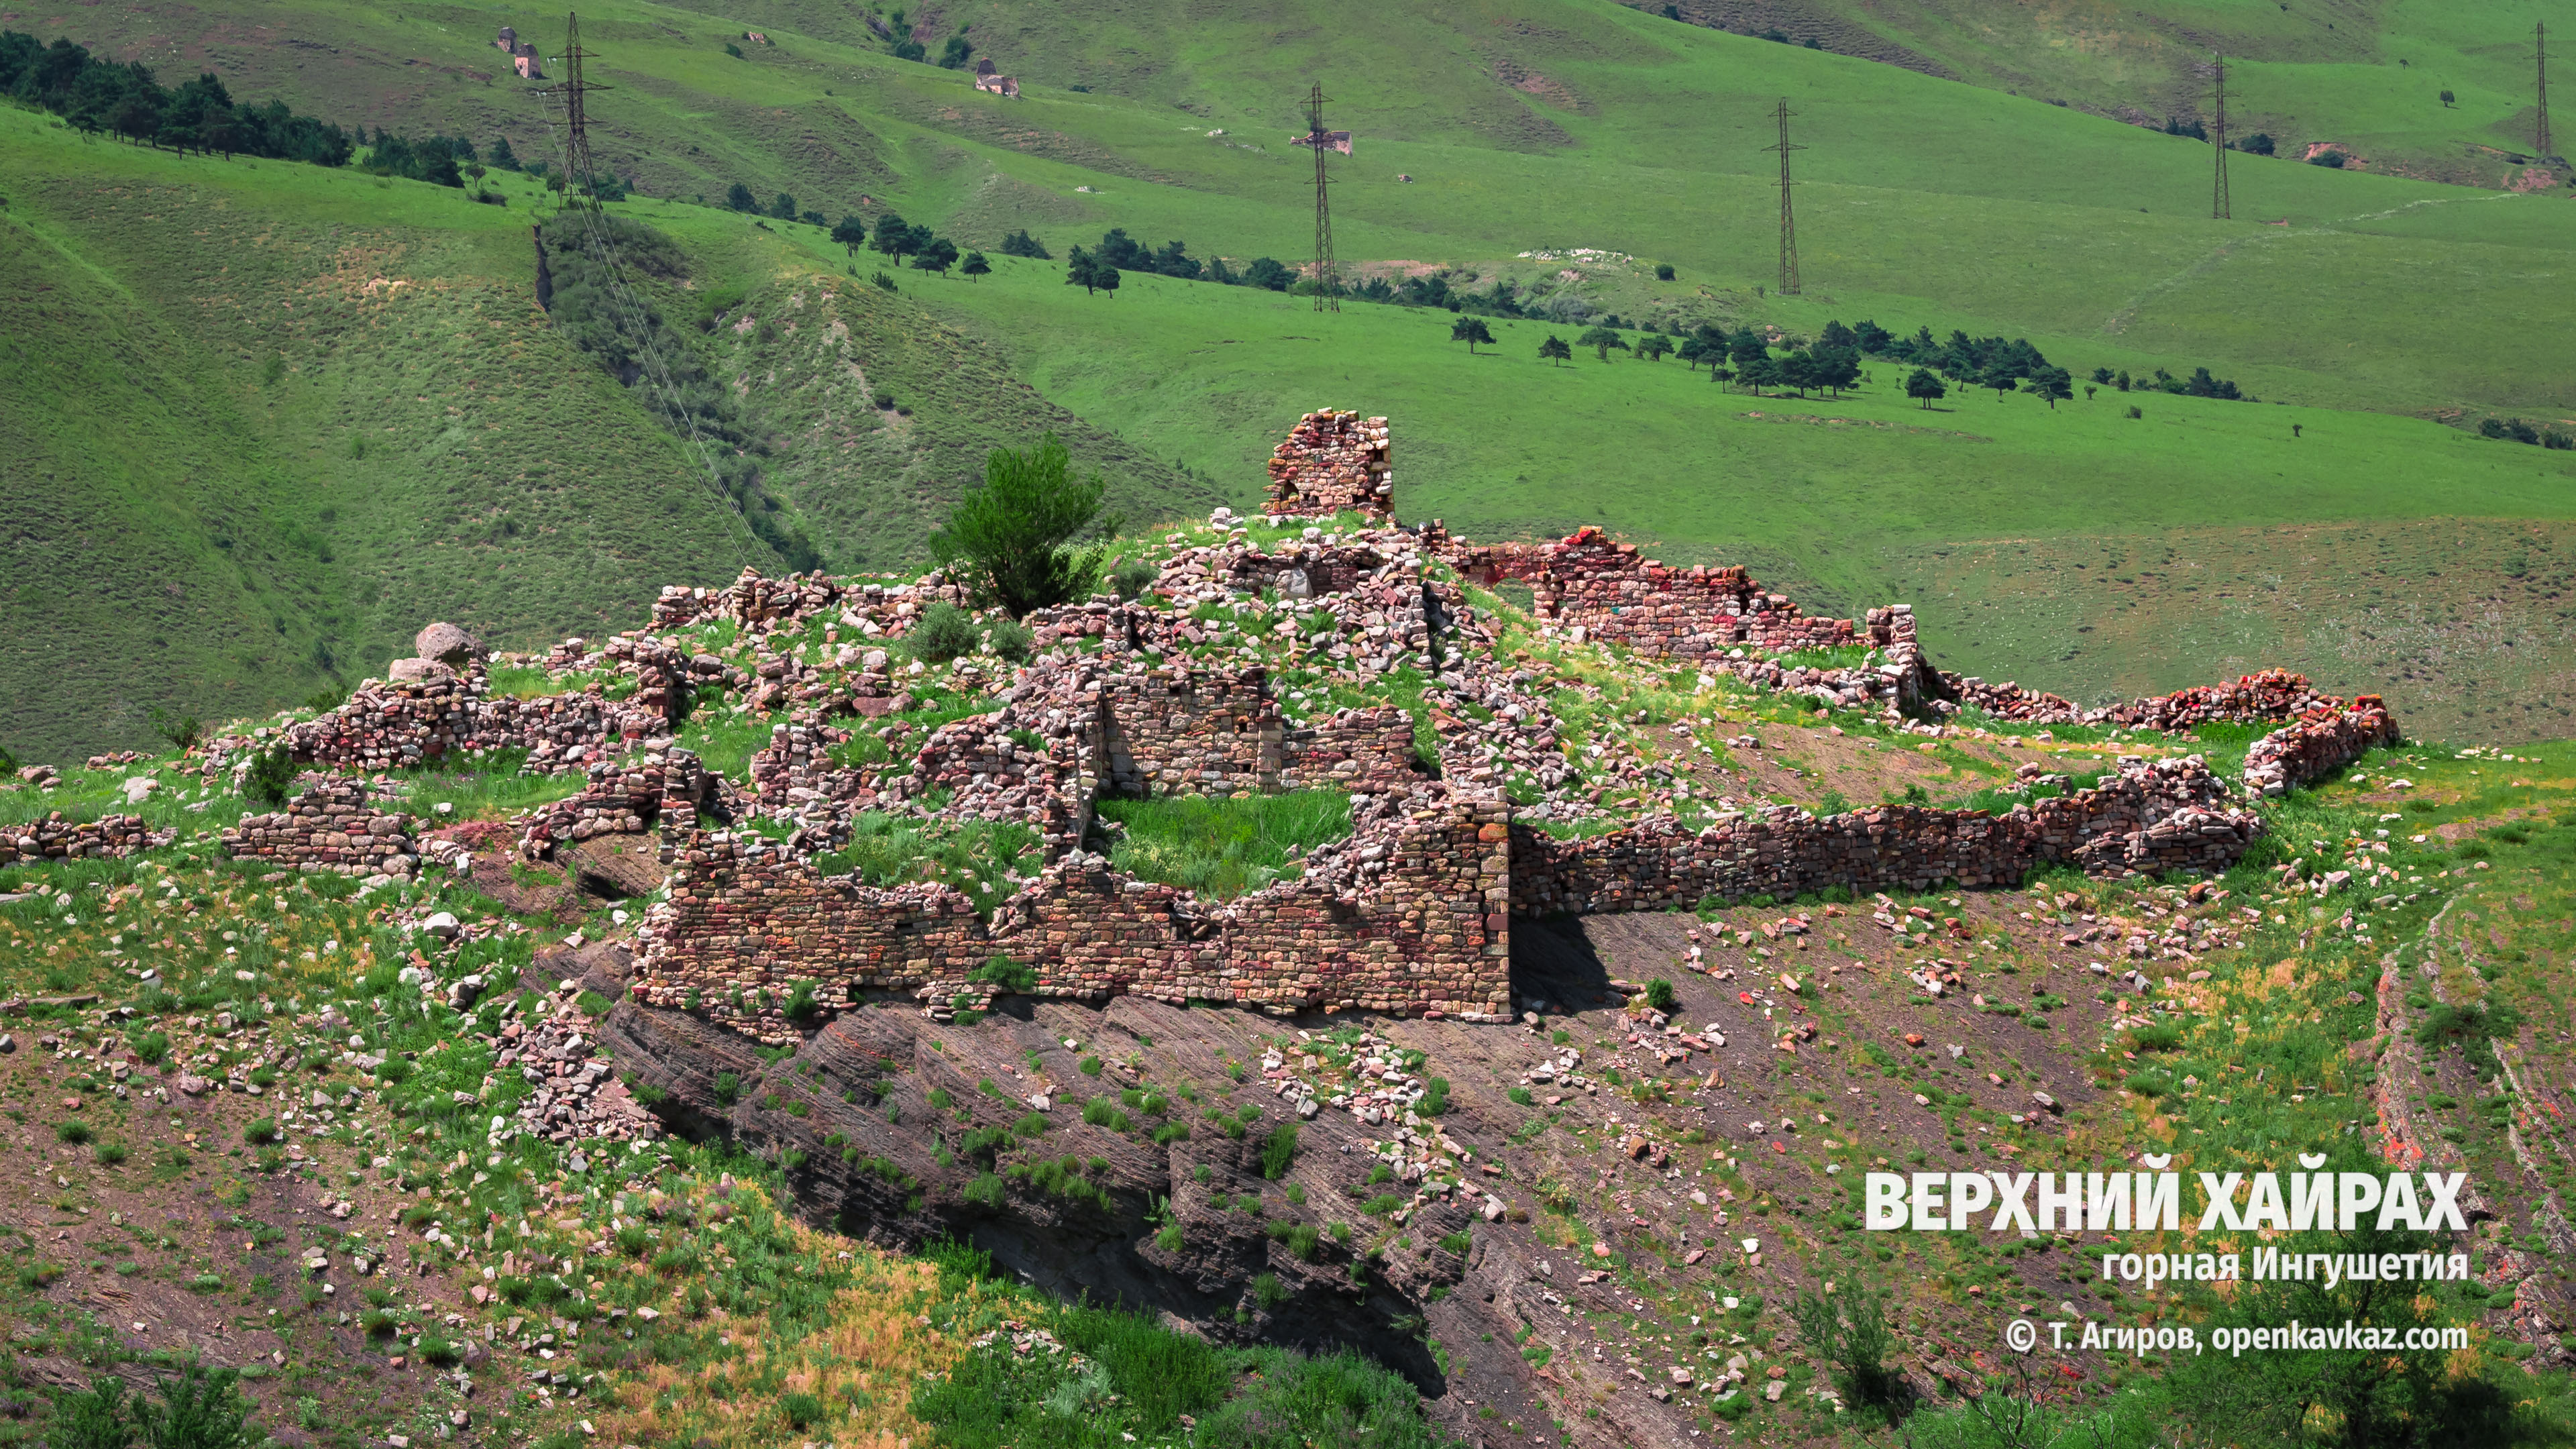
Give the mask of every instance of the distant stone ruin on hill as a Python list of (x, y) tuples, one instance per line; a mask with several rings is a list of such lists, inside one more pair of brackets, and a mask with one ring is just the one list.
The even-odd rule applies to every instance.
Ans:
[[(423, 629), (409, 657), (318, 718), (212, 742), (200, 762), (210, 778), (276, 750), (317, 774), (285, 808), (224, 833), (226, 852), (294, 868), (392, 876), (465, 866), (492, 835), (449, 831), (376, 803), (358, 775), (511, 749), (532, 773), (584, 773), (581, 792), (526, 813), (501, 836), (533, 860), (601, 836), (658, 835), (665, 889), (635, 930), (635, 994), (775, 1043), (869, 996), (901, 992), (939, 1016), (1007, 989), (1086, 1000), (1129, 994), (1290, 1011), (1340, 1008), (1500, 1022), (1513, 1016), (1509, 942), (1515, 918), (1688, 908), (1704, 900), (2012, 885), (2037, 868), (2070, 865), (2101, 875), (2224, 870), (2266, 829), (2242, 799), (2312, 782), (2398, 734), (2378, 699), (2336, 700), (2279, 671), (2100, 708), (1940, 671), (1926, 659), (1907, 605), (1871, 609), (1859, 620), (1809, 615), (1738, 567), (1670, 567), (1589, 527), (1554, 542), (1481, 545), (1394, 519), (1387, 420), (1329, 409), (1303, 416), (1272, 457), (1264, 531), (1220, 508), (1213, 545), (1172, 537), (1147, 590), (1032, 611), (1026, 663), (974, 655), (947, 666), (946, 687), (997, 707), (925, 728), (912, 723), (923, 665), (900, 657), (901, 642), (934, 605), (973, 603), (955, 581), (743, 576), (723, 588), (665, 588), (646, 629), (502, 661), (565, 681), (558, 693), (496, 692), (483, 643), (448, 623)], [(2128, 759), (2098, 784), (1989, 811), (1884, 804), (1823, 818), (1789, 805), (1738, 806), (1687, 821), (1665, 808), (1605, 819), (1537, 679), (1469, 588), (1528, 584), (1538, 628), (1572, 645), (1602, 644), (1852, 712), (1933, 737), (1965, 709), (2023, 723), (2181, 730), (2216, 719), (2280, 725), (2250, 752), (2241, 783), (2217, 778), (2198, 756)], [(1235, 798), (1317, 788), (1350, 796), (1352, 833), (1308, 853), (1298, 874), (1227, 901), (1125, 876), (1094, 849), (1101, 801), (1183, 795)], [(985, 907), (948, 883), (873, 884), (819, 867), (867, 812), (928, 822), (1013, 821), (1043, 841), (1039, 872)], [(1410, 669), (1423, 679), (1420, 710), (1373, 704), (1291, 721), (1261, 645), (1236, 642), (1194, 659), (1245, 606), (1298, 667), (1356, 687)], [(723, 692), (773, 720), (769, 741), (734, 779), (676, 744), (694, 698)], [(151, 848), (137, 821), (0, 834), (0, 861)], [(722, 624), (719, 653), (690, 630)]]

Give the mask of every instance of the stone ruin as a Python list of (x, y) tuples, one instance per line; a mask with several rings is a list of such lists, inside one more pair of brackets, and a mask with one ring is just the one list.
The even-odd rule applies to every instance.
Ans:
[(40, 821), (0, 826), (0, 869), (49, 861), (123, 857), (144, 850), (166, 847), (175, 840), (175, 832), (152, 830), (140, 815), (109, 816), (87, 821), (73, 821), (57, 810)]
[[(1314, 1007), (1507, 1020), (1511, 917), (1687, 908), (1709, 898), (2013, 884), (2038, 867), (2068, 863), (2098, 874), (2224, 869), (2264, 828), (2199, 758), (2130, 761), (2096, 787), (1995, 812), (1883, 806), (1822, 819), (1788, 806), (1727, 811), (1699, 829), (1663, 814), (1572, 841), (1535, 826), (1593, 818), (1536, 675), (1502, 656), (1495, 622), (1465, 586), (1528, 583), (1542, 628), (1904, 720), (1978, 708), (2011, 720), (2181, 729), (2214, 718), (2285, 723), (2248, 754), (2243, 788), (2279, 795), (2398, 737), (2380, 700), (2338, 701), (2279, 671), (2099, 709), (1933, 669), (1901, 604), (1850, 619), (1810, 616), (1736, 567), (1671, 567), (1587, 528), (1552, 543), (1483, 546), (1392, 522), (1385, 421), (1329, 409), (1304, 416), (1270, 463), (1272, 519), (1362, 513), (1367, 524), (1258, 542), (1222, 509), (1223, 544), (1171, 547), (1144, 604), (1103, 597), (1030, 614), (1036, 653), (1004, 679), (979, 659), (953, 665), (952, 684), (997, 698), (999, 709), (907, 736), (898, 719), (914, 706), (889, 649), (934, 602), (971, 602), (955, 582), (743, 576), (721, 589), (665, 588), (648, 631), (565, 643), (537, 662), (580, 687), (528, 698), (494, 691), (482, 642), (449, 624), (424, 628), (410, 657), (318, 719), (209, 744), (208, 777), (276, 744), (324, 771), (412, 767), (457, 752), (527, 749), (529, 772), (585, 772), (585, 788), (513, 822), (519, 852), (537, 860), (598, 837), (658, 833), (668, 895), (646, 911), (636, 936), (635, 993), (775, 1043), (872, 993), (905, 993), (941, 1016), (1003, 988), (974, 976), (999, 956), (1033, 975), (1035, 994), (1091, 1000), (1127, 993), (1289, 1011)], [(1089, 847), (1100, 799), (1188, 794), (1238, 796), (1323, 788), (1352, 797), (1352, 835), (1313, 850), (1300, 875), (1226, 902), (1121, 875)], [(1043, 840), (1041, 871), (988, 911), (945, 884), (874, 885), (817, 868), (865, 809), (925, 819), (1025, 821)], [(323, 775), (286, 806), (224, 833), (226, 852), (307, 870), (408, 874), (424, 854), (409, 816), (379, 808), (362, 782)], [(1383, 705), (1290, 722), (1260, 660), (1163, 662), (1212, 640), (1194, 611), (1258, 593), (1298, 659), (1357, 678), (1413, 665), (1427, 676), (1420, 715)], [(691, 690), (732, 689), (778, 720), (740, 787), (671, 742)], [(0, 865), (38, 855), (120, 854), (167, 841), (121, 818), (0, 833)], [(677, 647), (664, 632), (715, 619), (737, 621), (756, 648), (749, 670)], [(895, 762), (837, 763), (849, 717), (897, 717)], [(770, 642), (821, 617), (856, 635), (819, 655)], [(1859, 663), (1799, 659), (1820, 650), (1862, 651)], [(1504, 793), (1516, 779), (1545, 797), (1524, 807)], [(429, 854), (450, 863), (458, 842), (432, 839)]]
[(1016, 78), (999, 74), (995, 63), (988, 58), (977, 60), (974, 75), (974, 85), (976, 90), (1003, 96), (1007, 98), (1017, 98), (1020, 94), (1020, 87)]
[(534, 44), (519, 41), (515, 29), (507, 25), (500, 27), (494, 46), (511, 56), (516, 74), (525, 79), (545, 79)]
[(1362, 419), (1357, 413), (1326, 409), (1304, 415), (1268, 461), (1269, 497), (1265, 511), (1276, 516), (1329, 516), (1353, 510), (1375, 520), (1392, 520), (1393, 508), (1387, 421), (1384, 417)]
[(356, 876), (409, 876), (418, 869), (420, 852), (410, 814), (373, 809), (368, 788), (363, 782), (325, 778), (307, 779), (307, 788), (278, 812), (244, 817), (237, 826), (221, 832), (223, 852), (236, 859), (257, 860), (307, 872), (326, 872)]

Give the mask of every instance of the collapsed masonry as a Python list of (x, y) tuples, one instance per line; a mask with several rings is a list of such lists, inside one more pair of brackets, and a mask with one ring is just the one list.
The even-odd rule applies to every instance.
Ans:
[(384, 875), (407, 876), (418, 870), (420, 853), (409, 814), (376, 810), (363, 782), (326, 779), (309, 779), (307, 789), (278, 812), (244, 817), (237, 826), (221, 832), (222, 849), (234, 859), (258, 860), (308, 872), (325, 872), (359, 876)]
[(1393, 508), (1387, 421), (1384, 417), (1363, 419), (1356, 413), (1328, 409), (1304, 415), (1268, 463), (1270, 497), (1266, 511), (1272, 515), (1328, 516), (1352, 510), (1376, 520), (1392, 520)]
[(0, 826), (0, 868), (62, 860), (96, 859), (128, 856), (142, 850), (163, 848), (174, 841), (175, 832), (151, 830), (142, 815), (109, 816), (87, 821), (73, 821), (57, 810), (40, 821)]
[[(746, 573), (724, 589), (664, 589), (649, 632), (561, 646), (542, 662), (581, 690), (527, 699), (494, 693), (480, 643), (444, 624), (423, 631), (416, 653), (331, 714), (283, 732), (298, 760), (360, 770), (417, 764), (457, 750), (529, 749), (531, 771), (587, 771), (586, 789), (517, 821), (520, 851), (535, 858), (596, 836), (659, 832), (668, 890), (638, 930), (634, 989), (649, 1004), (689, 1009), (772, 1043), (873, 993), (908, 993), (935, 1011), (1002, 989), (983, 968), (1000, 956), (1039, 994), (1092, 1000), (1126, 993), (1284, 1010), (1321, 1006), (1498, 1021), (1510, 1013), (1510, 918), (1690, 907), (1708, 898), (2007, 884), (2050, 864), (2107, 874), (2224, 869), (2264, 828), (2199, 759), (2132, 761), (2096, 787), (1994, 813), (1890, 806), (1821, 819), (1790, 807), (1730, 810), (1698, 829), (1665, 814), (1571, 841), (1535, 827), (1596, 818), (1535, 671), (1504, 656), (1497, 624), (1466, 586), (1527, 583), (1541, 628), (1907, 721), (1975, 708), (2015, 720), (2183, 728), (2209, 719), (2288, 721), (2248, 756), (2246, 787), (2277, 795), (2397, 737), (2378, 700), (2337, 701), (2280, 672), (2100, 709), (1932, 669), (1903, 604), (1844, 619), (1809, 615), (1738, 568), (1673, 568), (1589, 529), (1550, 543), (1485, 547), (1392, 522), (1385, 420), (1330, 410), (1304, 416), (1272, 461), (1272, 521), (1360, 512), (1369, 523), (1260, 541), (1222, 509), (1223, 544), (1172, 547), (1144, 603), (1102, 598), (1030, 614), (1035, 654), (1005, 678), (992, 660), (959, 661), (950, 685), (997, 698), (1000, 709), (914, 733), (900, 720), (914, 705), (891, 645), (934, 603), (969, 601), (937, 573), (909, 585)], [(1191, 794), (1235, 797), (1322, 787), (1352, 796), (1353, 834), (1313, 852), (1300, 876), (1223, 903), (1122, 875), (1088, 847), (1099, 800)], [(1044, 841), (1041, 872), (987, 913), (945, 884), (872, 885), (816, 867), (862, 812), (1028, 823)], [(405, 816), (376, 816), (359, 784), (327, 784), (227, 836), (227, 849), (317, 869), (392, 869), (415, 857)], [(1182, 662), (1224, 637), (1202, 621), (1251, 595), (1289, 657), (1355, 678), (1414, 668), (1426, 679), (1419, 712), (1383, 705), (1291, 722), (1257, 649)], [(749, 767), (749, 797), (670, 742), (691, 689), (732, 689), (778, 721)], [(759, 642), (750, 670), (678, 648), (656, 633), (721, 618)], [(841, 750), (852, 715), (893, 722), (867, 757)], [(820, 652), (779, 639), (824, 616), (835, 621)], [(787, 827), (784, 840), (743, 826), (754, 812)]]

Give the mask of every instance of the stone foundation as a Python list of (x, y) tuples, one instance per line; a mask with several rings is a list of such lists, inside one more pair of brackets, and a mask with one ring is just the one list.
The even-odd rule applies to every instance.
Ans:
[(381, 812), (371, 807), (366, 785), (350, 780), (314, 780), (279, 813), (243, 817), (238, 826), (221, 832), (222, 849), (231, 858), (269, 862), (306, 871), (325, 871), (347, 875), (410, 874), (418, 868), (419, 849), (413, 837), (413, 819), (409, 814)]
[(40, 821), (0, 825), (0, 869), (49, 861), (122, 857), (172, 844), (176, 832), (154, 832), (140, 815), (109, 816), (87, 821), (71, 821), (58, 811)]
[(2036, 867), (2071, 863), (2101, 874), (2222, 869), (2236, 860), (2263, 828), (2259, 818), (2226, 808), (2227, 788), (2197, 757), (2181, 760), (2124, 760), (2120, 777), (2072, 795), (2021, 805), (2004, 814), (1887, 805), (1822, 819), (1784, 807), (1757, 817), (1732, 817), (1695, 832), (1671, 820), (1649, 821), (1593, 839), (1564, 842), (1518, 826), (1513, 839), (1512, 910), (1522, 916), (1687, 909), (1712, 896), (1731, 902), (1755, 895), (1788, 897), (1837, 887), (1856, 892), (1929, 890), (1954, 881), (1969, 888), (2015, 886)]

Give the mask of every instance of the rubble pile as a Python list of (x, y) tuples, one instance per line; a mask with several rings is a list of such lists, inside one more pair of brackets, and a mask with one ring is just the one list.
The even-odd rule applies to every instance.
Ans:
[[(659, 1123), (617, 1078), (611, 1064), (598, 1053), (594, 1024), (575, 1004), (578, 981), (565, 981), (550, 996), (542, 997), (539, 1012), (531, 1018), (510, 1020), (499, 1032), (494, 1068), (501, 1072), (515, 1067), (533, 1090), (517, 1109), (517, 1130), (560, 1143), (619, 1142), (659, 1137)], [(496, 1116), (493, 1131), (495, 1149), (508, 1124)]]
[(86, 821), (72, 821), (56, 810), (40, 821), (0, 825), (0, 868), (52, 860), (121, 857), (170, 845), (175, 839), (175, 831), (153, 831), (140, 815), (114, 815)]
[(2397, 744), (2401, 733), (2378, 696), (2357, 696), (2348, 710), (2329, 703), (2309, 709), (2292, 725), (2262, 737), (2249, 750), (2243, 770), (2247, 788), (2265, 796), (2278, 796), (2347, 765), (2373, 748)]

